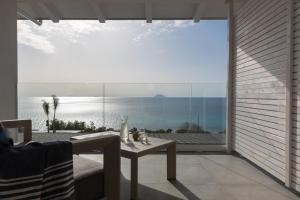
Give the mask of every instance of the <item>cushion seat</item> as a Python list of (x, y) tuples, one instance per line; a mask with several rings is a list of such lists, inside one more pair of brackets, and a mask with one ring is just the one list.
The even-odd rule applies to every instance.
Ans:
[(98, 162), (75, 155), (73, 157), (73, 161), (74, 175), (75, 185), (76, 199), (81, 200), (94, 200), (99, 199), (104, 197), (104, 175), (103, 164)]

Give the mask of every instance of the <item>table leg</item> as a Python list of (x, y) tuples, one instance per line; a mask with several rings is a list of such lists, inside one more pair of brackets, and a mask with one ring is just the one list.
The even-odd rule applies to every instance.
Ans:
[(170, 180), (176, 180), (176, 142), (172, 143), (172, 144), (168, 146), (167, 151), (167, 179)]
[(132, 158), (131, 161), (131, 199), (133, 200), (137, 200), (138, 198), (138, 158)]

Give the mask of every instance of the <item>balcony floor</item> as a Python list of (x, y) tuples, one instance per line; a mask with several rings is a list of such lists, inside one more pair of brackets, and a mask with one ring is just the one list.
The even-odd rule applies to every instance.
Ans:
[[(139, 163), (139, 196), (141, 200), (231, 200), (295, 200), (299, 200), (300, 198), (260, 171), (244, 160), (234, 156), (228, 155), (179, 154), (177, 157), (177, 181), (173, 182), (169, 182), (166, 178), (166, 156), (162, 154), (155, 154), (140, 158)], [(130, 200), (130, 161), (122, 157), (121, 200)], [(100, 160), (99, 155), (82, 155), (85, 157), (95, 160)]]

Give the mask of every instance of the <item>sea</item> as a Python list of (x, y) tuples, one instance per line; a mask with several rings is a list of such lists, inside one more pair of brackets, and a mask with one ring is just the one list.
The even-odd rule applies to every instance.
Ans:
[[(206, 131), (213, 133), (224, 132), (226, 123), (226, 98), (219, 97), (207, 98), (199, 97), (195, 98), (175, 97), (128, 97), (124, 98), (114, 97), (59, 97), (60, 103), (58, 107), (56, 116), (58, 120), (69, 121), (84, 121), (89, 124), (92, 122), (98, 127), (102, 127), (119, 129), (122, 121), (127, 115), (129, 128), (135, 127), (140, 129), (144, 128), (153, 130), (162, 129), (170, 129), (175, 130), (180, 129), (185, 123), (191, 123), (199, 125)], [(46, 118), (42, 106), (42, 99), (51, 103), (51, 97), (19, 97), (18, 106), (19, 111), (18, 116), (21, 119), (32, 119), (33, 126), (33, 130), (42, 131), (46, 131)], [(52, 118), (53, 112), (51, 107), (50, 119)]]

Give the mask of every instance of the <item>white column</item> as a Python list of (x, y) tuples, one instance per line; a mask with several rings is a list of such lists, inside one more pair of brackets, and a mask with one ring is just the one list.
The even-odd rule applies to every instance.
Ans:
[(233, 33), (234, 29), (233, 24), (234, 16), (233, 18), (234, 13), (233, 4), (233, 0), (229, 0), (227, 1), (228, 7), (228, 55), (228, 60), (227, 77), (228, 81), (227, 82), (227, 101), (226, 130), (226, 140), (227, 152), (231, 154), (232, 148), (232, 115), (233, 97), (232, 99), (233, 91), (233, 41), (233, 37), (234, 37)]
[(13, 119), (17, 118), (17, 84), (18, 80), (17, 67), (17, 17), (16, 0), (1, 0), (0, 3), (0, 120), (9, 119)]

